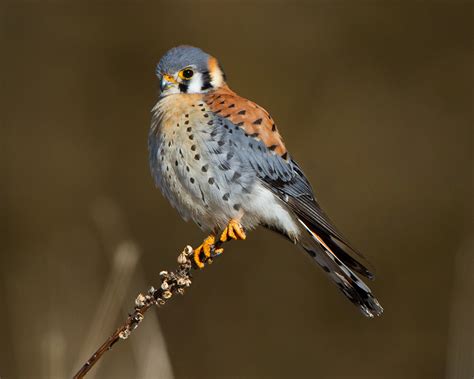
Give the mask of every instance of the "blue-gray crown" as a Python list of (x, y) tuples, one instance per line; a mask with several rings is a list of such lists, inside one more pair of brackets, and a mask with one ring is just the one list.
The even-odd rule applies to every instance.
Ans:
[(197, 68), (198, 71), (203, 72), (207, 70), (208, 61), (210, 56), (199, 48), (185, 45), (180, 45), (182, 46), (175, 47), (167, 51), (160, 60), (156, 68), (156, 74), (160, 76), (166, 73), (171, 74), (176, 72), (188, 66), (193, 65)]

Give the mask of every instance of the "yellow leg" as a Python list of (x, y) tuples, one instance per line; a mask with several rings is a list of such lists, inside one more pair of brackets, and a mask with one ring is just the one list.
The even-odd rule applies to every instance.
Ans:
[(217, 247), (221, 243), (228, 241), (231, 239), (236, 240), (246, 240), (246, 235), (240, 223), (236, 219), (231, 219), (218, 240), (216, 240), (216, 236), (213, 234), (209, 235), (203, 242), (201, 245), (194, 250), (194, 262), (198, 268), (203, 268), (205, 264), (201, 258), (201, 254), (203, 254), (206, 260), (210, 263), (210, 260), (207, 260), (211, 257), (211, 253), (214, 252), (214, 254), (221, 254), (225, 250), (221, 247)]
[(204, 263), (202, 262), (200, 256), (202, 252), (207, 259), (211, 256), (211, 250), (213, 246), (214, 246), (216, 242), (216, 237), (212, 234), (205, 239), (201, 245), (194, 250), (194, 262), (196, 263), (197, 267), (202, 268), (204, 267)]
[(227, 227), (225, 228), (220, 237), (220, 241), (222, 242), (226, 242), (230, 239), (237, 240), (244, 240), (246, 239), (246, 235), (241, 224), (236, 220), (232, 218), (229, 222)]

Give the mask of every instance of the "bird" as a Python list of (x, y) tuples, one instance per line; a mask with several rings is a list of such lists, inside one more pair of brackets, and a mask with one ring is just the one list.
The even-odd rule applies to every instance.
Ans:
[(369, 279), (375, 278), (371, 266), (337, 229), (316, 200), (312, 187), (298, 164), (288, 152), (274, 120), (266, 110), (252, 101), (238, 95), (230, 88), (221, 65), (215, 57), (196, 47), (181, 45), (170, 49), (161, 58), (155, 69), (160, 88), (159, 98), (152, 110), (152, 117), (148, 140), (149, 162), (152, 177), (164, 196), (186, 221), (192, 220), (208, 235), (194, 251), (193, 261), (196, 267), (202, 268), (213, 252), (223, 254), (223, 243), (232, 240), (245, 240), (248, 232), (259, 225), (278, 233), (301, 247), (326, 273), (344, 295), (366, 316), (371, 318), (382, 314), (383, 308), (359, 275)]

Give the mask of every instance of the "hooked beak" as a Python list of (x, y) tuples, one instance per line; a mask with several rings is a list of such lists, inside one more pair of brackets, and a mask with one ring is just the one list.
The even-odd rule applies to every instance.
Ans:
[(175, 78), (172, 76), (168, 74), (164, 74), (161, 81), (160, 85), (160, 89), (162, 92), (166, 90), (174, 85), (178, 84)]

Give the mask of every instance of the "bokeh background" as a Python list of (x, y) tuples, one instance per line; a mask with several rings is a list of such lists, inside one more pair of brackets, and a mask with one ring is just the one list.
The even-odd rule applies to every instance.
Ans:
[(233, 89), (267, 108), (276, 120), (289, 148), (314, 185), (321, 203), (339, 227), (377, 268), (378, 278), (371, 286), (386, 310), (382, 318), (366, 320), (292, 244), (263, 229), (252, 232), (246, 242), (233, 243), (216, 263), (195, 276), (191, 290), (162, 309), (148, 313), (144, 322), (128, 341), (118, 344), (90, 374), (91, 378), (443, 378), (473, 378), (473, 253), (472, 249), (473, 3), (452, 1), (305, 1), (169, 1), (86, 1), (80, 2), (3, 0), (0, 4), (2, 86), (0, 150), (1, 179), (0, 316), (0, 378), (58, 378), (69, 377), (128, 314), (137, 293), (157, 284), (159, 271), (174, 267), (177, 254), (187, 244), (196, 245), (204, 238), (196, 226), (184, 223), (154, 187), (147, 163), (147, 135), (152, 109), (159, 91), (153, 68), (167, 48), (183, 43), (197, 45), (220, 59)]

